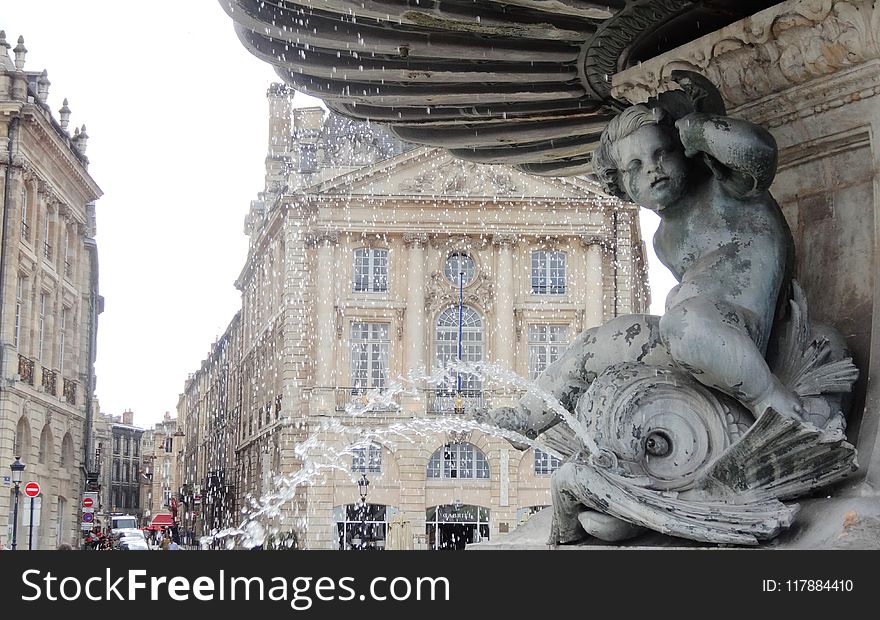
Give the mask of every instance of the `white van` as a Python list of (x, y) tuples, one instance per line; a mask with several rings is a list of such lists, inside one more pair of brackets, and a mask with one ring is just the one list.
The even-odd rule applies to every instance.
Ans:
[(114, 533), (121, 529), (138, 529), (138, 520), (136, 516), (132, 515), (112, 515), (110, 518), (111, 532)]

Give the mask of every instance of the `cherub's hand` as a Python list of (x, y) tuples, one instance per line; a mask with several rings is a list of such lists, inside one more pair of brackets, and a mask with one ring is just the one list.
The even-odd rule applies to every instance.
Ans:
[(701, 112), (694, 112), (676, 121), (675, 125), (678, 130), (681, 142), (684, 147), (685, 157), (694, 157), (699, 153), (705, 151), (706, 147), (704, 132), (704, 126), (714, 116)]

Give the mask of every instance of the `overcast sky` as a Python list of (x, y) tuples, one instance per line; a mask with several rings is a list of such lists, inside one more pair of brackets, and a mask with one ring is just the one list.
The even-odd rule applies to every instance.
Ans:
[[(136, 425), (151, 426), (167, 411), (173, 415), (187, 375), (196, 370), (241, 304), (234, 283), (246, 259), (247, 239), (242, 230), (249, 203), (262, 188), (268, 129), (266, 90), (271, 82), (279, 81), (271, 67), (249, 54), (236, 38), (231, 21), (216, 0), (156, 0), (138, 5), (109, 0), (30, 0), (26, 2), (4, 2), (0, 24), (12, 46), (22, 34), (28, 51), (24, 70), (47, 70), (51, 84), (48, 103), (56, 114), (66, 96), (72, 109), (71, 128), (87, 125), (90, 172), (105, 194), (97, 203), (97, 237), (100, 266), (100, 291), (107, 301), (99, 322), (96, 390), (102, 413), (114, 414), (133, 409)], [(671, 279), (650, 253), (654, 313), (659, 313)], [(644, 232), (650, 237), (657, 222), (649, 213)], [(316, 100), (298, 95), (297, 104), (313, 105)]]

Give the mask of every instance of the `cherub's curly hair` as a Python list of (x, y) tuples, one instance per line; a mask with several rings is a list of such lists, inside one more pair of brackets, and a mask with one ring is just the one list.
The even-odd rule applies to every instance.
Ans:
[(661, 107), (650, 107), (644, 104), (638, 104), (627, 108), (611, 120), (600, 137), (600, 144), (594, 155), (594, 171), (608, 192), (622, 199), (630, 200), (624, 188), (620, 185), (619, 174), (620, 164), (616, 147), (616, 142), (631, 134), (643, 126), (652, 125), (672, 126), (672, 117)]

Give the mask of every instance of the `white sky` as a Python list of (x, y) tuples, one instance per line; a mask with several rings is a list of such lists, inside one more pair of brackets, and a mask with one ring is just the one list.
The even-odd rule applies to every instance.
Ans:
[[(187, 375), (196, 370), (241, 304), (234, 282), (244, 264), (248, 241), (241, 228), (250, 203), (262, 189), (268, 130), (266, 91), (270, 83), (279, 80), (270, 66), (248, 53), (234, 34), (232, 22), (216, 0), (158, 0), (136, 5), (108, 0), (32, 0), (25, 2), (4, 2), (0, 24), (13, 48), (21, 34), (28, 50), (25, 71), (47, 70), (51, 84), (48, 103), (56, 114), (66, 96), (72, 111), (70, 128), (87, 125), (90, 172), (105, 194), (96, 204), (101, 293), (107, 302), (98, 324), (97, 390), (101, 411), (112, 415), (133, 409), (135, 425), (149, 426), (160, 420), (166, 410), (173, 415)], [(674, 281), (649, 250), (654, 314), (662, 312), (663, 299)], [(643, 232), (649, 240), (659, 220), (643, 210)], [(313, 105), (315, 100), (299, 95), (302, 105)]]

